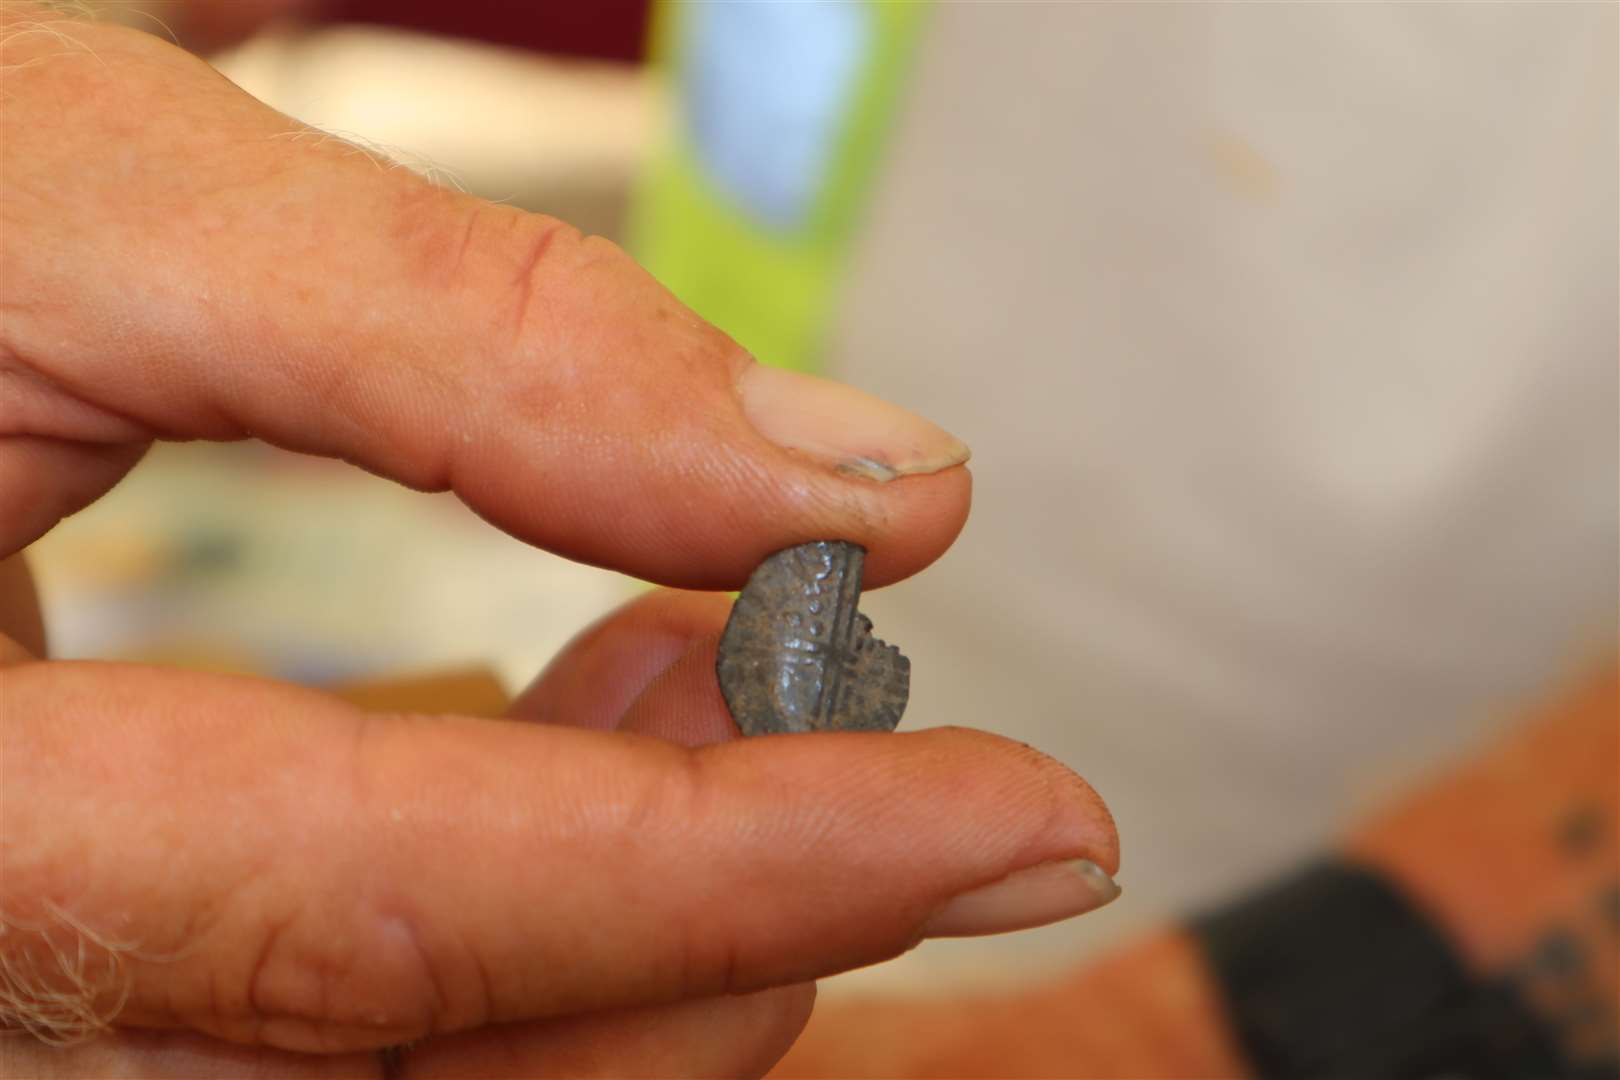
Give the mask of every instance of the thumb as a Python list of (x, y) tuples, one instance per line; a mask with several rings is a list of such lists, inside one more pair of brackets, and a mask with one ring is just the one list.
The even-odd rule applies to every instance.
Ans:
[(730, 339), (689, 312), (616, 247), (549, 219), (446, 191), (263, 107), (195, 58), (156, 39), (114, 27), (56, 22), (50, 35), (28, 30), (10, 6), (5, 17), (4, 217), (0, 262), (6, 284), (0, 374), (17, 392), (0, 412), (0, 436), (96, 444), (163, 438), (261, 438), (294, 450), (340, 457), (419, 489), (451, 489), (498, 526), (559, 553), (670, 583), (709, 587), (736, 584), (764, 553), (806, 539), (836, 535), (867, 545), (874, 585), (913, 572), (938, 555), (958, 531), (967, 509), (966, 447), (927, 421), (844, 386), (757, 366)]
[[(368, 716), (318, 693), (263, 682), (128, 666), (61, 662), (0, 668), (8, 716), (1, 741), (7, 838), (20, 837), (0, 885), (0, 905), (23, 933), (7, 935), (0, 961), (49, 966), (80, 936), (102, 949), (66, 975), (128, 975), (124, 1025), (194, 1027), (229, 1039), (324, 1052), (372, 1047), (443, 1032), (786, 985), (887, 958), (928, 937), (1007, 931), (1078, 914), (1112, 898), (1119, 840), (1105, 806), (1078, 775), (1022, 745), (957, 728), (889, 735), (840, 733), (738, 740), (694, 750), (644, 736), (558, 726), (450, 718)], [(703, 707), (673, 678), (647, 690), (677, 710)], [(118, 998), (113, 980), (92, 1005)]]

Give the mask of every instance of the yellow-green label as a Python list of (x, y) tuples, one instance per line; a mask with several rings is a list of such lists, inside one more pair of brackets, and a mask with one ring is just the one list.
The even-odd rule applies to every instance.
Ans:
[(803, 3), (685, 3), (665, 3), (657, 10), (653, 53), (667, 75), (674, 111), (669, 141), (659, 151), (639, 185), (631, 220), (631, 247), (642, 263), (696, 312), (725, 330), (764, 363), (814, 371), (857, 217), (877, 161), (926, 4), (901, 2)]

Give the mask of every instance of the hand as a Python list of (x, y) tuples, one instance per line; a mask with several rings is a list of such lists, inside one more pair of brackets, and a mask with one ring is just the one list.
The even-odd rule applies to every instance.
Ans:
[[(426, 1039), (394, 1070), (410, 1076), (581, 1072), (749, 1073), (766, 1067), (804, 1019), (806, 979), (894, 955), (929, 933), (991, 932), (1063, 917), (1096, 902), (1062, 859), (1117, 866), (1117, 840), (1105, 809), (1081, 779), (1023, 746), (969, 731), (714, 741), (732, 731), (712, 681), (716, 600), (663, 595), (630, 608), (581, 640), (519, 706), (552, 724), (366, 715), (323, 694), (280, 684), (125, 665), (38, 662), (26, 618), (0, 622), (4, 840), (0, 881), (0, 1012), (45, 1034), (102, 1035), (67, 1052), (16, 1039), (0, 1041), (8, 1071), (29, 1075), (378, 1075), (377, 1048)], [(873, 585), (915, 573), (949, 545), (967, 513), (964, 447), (929, 423), (845, 388), (760, 367), (670, 297), (617, 249), (552, 221), (443, 191), (263, 108), (191, 56), (148, 36), (9, 5), (0, 11), (4, 151), (0, 231), (0, 553), (16, 551), (113, 486), (153, 438), (259, 438), (302, 452), (339, 457), (419, 489), (451, 489), (495, 526), (564, 555), (675, 585), (734, 588), (765, 553), (808, 538), (845, 537), (867, 545)]]

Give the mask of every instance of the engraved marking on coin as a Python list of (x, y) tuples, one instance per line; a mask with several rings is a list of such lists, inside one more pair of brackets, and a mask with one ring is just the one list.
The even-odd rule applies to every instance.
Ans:
[(871, 636), (872, 622), (858, 611), (865, 550), (847, 541), (817, 541), (776, 552), (760, 564), (739, 596), (721, 639), (716, 671), (727, 706), (745, 734), (824, 730), (892, 730), (902, 717), (909, 691), (909, 661), (895, 648)]

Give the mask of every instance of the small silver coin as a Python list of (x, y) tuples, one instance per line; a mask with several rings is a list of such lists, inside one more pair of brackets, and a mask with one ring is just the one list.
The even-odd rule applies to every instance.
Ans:
[(719, 645), (717, 672), (722, 693), (733, 717), (745, 735), (826, 730), (891, 730), (899, 723), (909, 696), (910, 661), (897, 649), (872, 636), (872, 622), (858, 611), (865, 549), (847, 541), (815, 541), (773, 553), (756, 568), (734, 606)]

